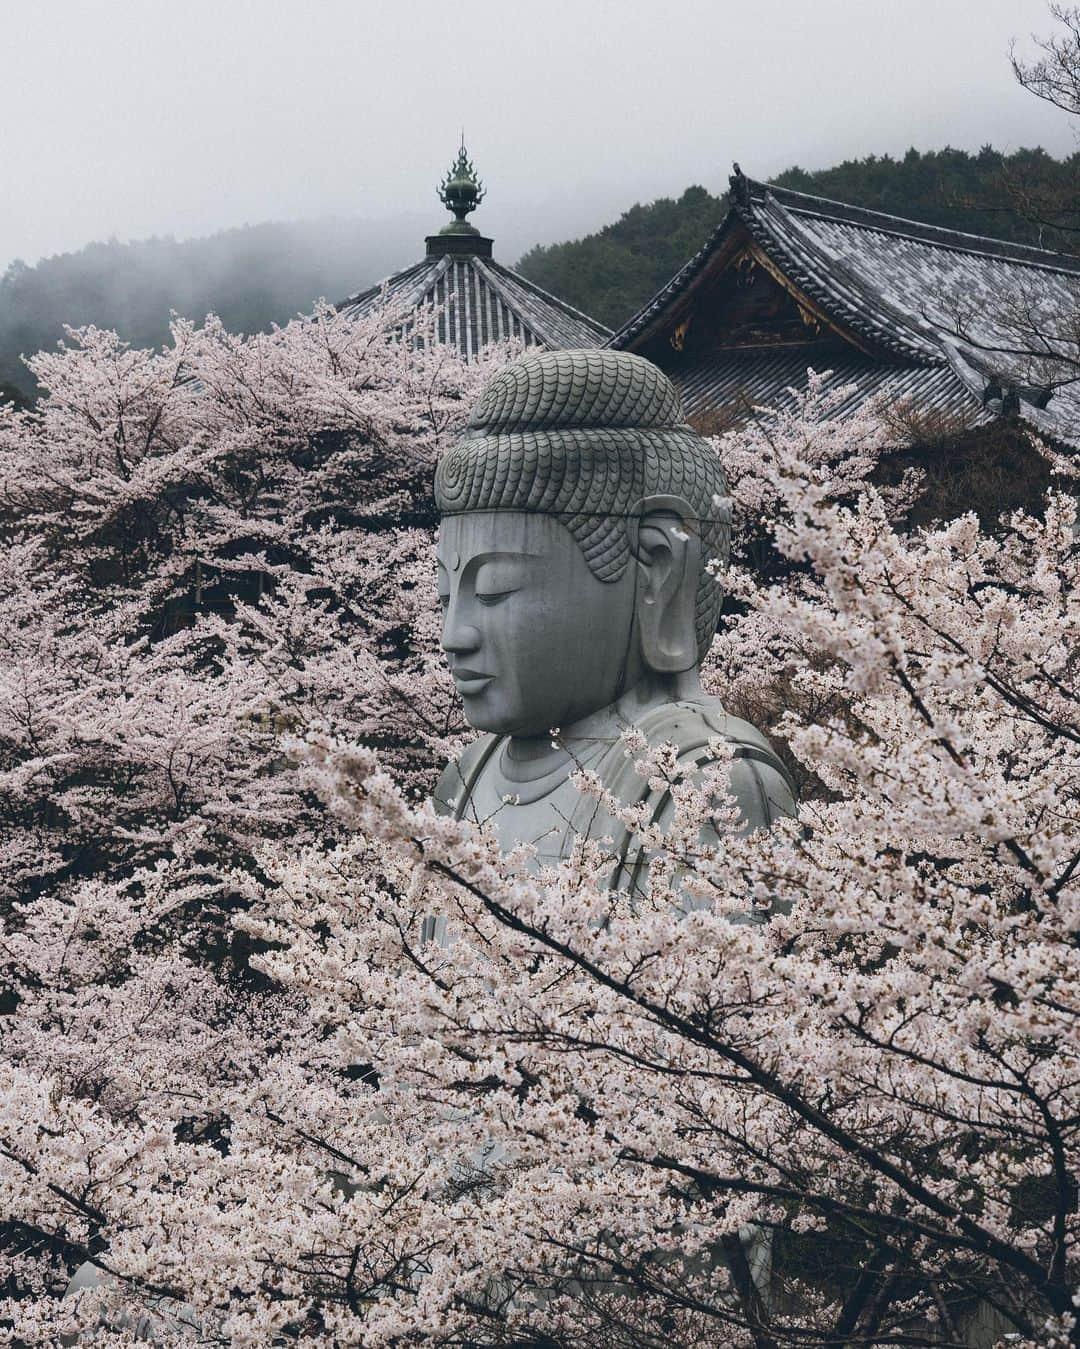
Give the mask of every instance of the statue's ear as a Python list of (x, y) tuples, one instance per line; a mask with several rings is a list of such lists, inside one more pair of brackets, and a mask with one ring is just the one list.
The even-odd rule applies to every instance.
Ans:
[(701, 562), (701, 541), (692, 509), (684, 499), (673, 496), (652, 496), (639, 501), (628, 521), (629, 542), (638, 570), (637, 613), (643, 659), (648, 667), (659, 672), (674, 673), (692, 669), (698, 661), (695, 621), (695, 601)]

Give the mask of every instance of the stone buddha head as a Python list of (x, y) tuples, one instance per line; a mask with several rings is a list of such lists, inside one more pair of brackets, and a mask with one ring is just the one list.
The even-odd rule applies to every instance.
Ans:
[(644, 701), (683, 696), (715, 632), (723, 592), (708, 565), (727, 562), (730, 531), (724, 474), (713, 449), (685, 423), (677, 390), (655, 366), (633, 354), (580, 350), (529, 354), (503, 368), (484, 388), (463, 437), (438, 463), (435, 496), (442, 517), (438, 545), (439, 592), (444, 611), (443, 646), (470, 725), (479, 730), (519, 737), (543, 737), (554, 727), (565, 730), (635, 694)]

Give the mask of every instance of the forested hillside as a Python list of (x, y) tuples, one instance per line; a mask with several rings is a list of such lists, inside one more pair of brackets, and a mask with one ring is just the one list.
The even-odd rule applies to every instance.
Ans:
[(641, 303), (655, 293), (704, 242), (726, 211), (726, 198), (714, 196), (702, 186), (690, 186), (678, 199), (662, 198), (646, 205), (634, 204), (618, 221), (583, 239), (530, 250), (517, 264), (518, 270), (544, 288), (609, 326), (615, 327), (639, 308)]
[(55, 346), (66, 326), (93, 325), (113, 329), (135, 345), (156, 347), (167, 339), (170, 310), (199, 321), (212, 310), (232, 332), (259, 332), (309, 310), (319, 296), (335, 301), (375, 281), (408, 261), (394, 229), (364, 221), (336, 219), (304, 223), (265, 223), (186, 241), (157, 237), (132, 243), (97, 242), (75, 252), (48, 257), (32, 267), (17, 261), (0, 278), (0, 384), (30, 391), (33, 382), (20, 356)]
[[(166, 340), (170, 311), (199, 320), (213, 310), (232, 331), (252, 333), (306, 311), (320, 295), (334, 301), (413, 260), (402, 252), (401, 232), (364, 222), (335, 220), (302, 224), (263, 224), (183, 242), (164, 237), (126, 244), (113, 241), (45, 259), (32, 268), (16, 261), (0, 279), (0, 398), (6, 387), (32, 392), (32, 382), (20, 356), (56, 346), (66, 325), (92, 324), (114, 329), (134, 345), (157, 346)], [(952, 149), (926, 153), (911, 150), (900, 160), (875, 156), (810, 173), (793, 167), (774, 180), (781, 185), (964, 230), (1070, 250), (1080, 236), (1034, 221), (1030, 202), (1052, 200), (1075, 212), (1080, 155), (1058, 162), (1041, 150), (1022, 150), (1006, 158), (987, 146), (975, 155)], [(608, 325), (619, 326), (701, 246), (722, 218), (727, 201), (693, 185), (679, 196), (631, 206), (617, 221), (582, 239), (530, 250), (517, 264), (524, 275)]]
[[(1075, 252), (1080, 236), (1052, 225), (1074, 213), (1080, 174), (1080, 154), (1059, 162), (1038, 148), (1003, 156), (988, 145), (975, 155), (953, 149), (924, 153), (911, 149), (902, 159), (874, 156), (811, 173), (794, 166), (773, 180), (777, 185), (965, 231)], [(668, 198), (630, 208), (619, 220), (584, 239), (530, 250), (521, 260), (518, 268), (529, 278), (613, 328), (625, 321), (703, 244), (726, 210), (726, 198), (713, 196), (701, 187), (690, 187), (676, 200)]]

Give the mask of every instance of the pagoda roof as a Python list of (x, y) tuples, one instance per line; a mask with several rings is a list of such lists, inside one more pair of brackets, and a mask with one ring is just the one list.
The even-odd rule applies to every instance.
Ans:
[[(610, 346), (651, 354), (683, 387), (688, 409), (718, 402), (736, 383), (756, 402), (767, 403), (785, 390), (800, 359), (803, 384), (807, 365), (848, 372), (867, 398), (891, 382), (921, 405), (923, 391), (942, 410), (971, 412), (1004, 398), (1032, 428), (1057, 443), (1080, 447), (1080, 384), (1063, 379), (1060, 364), (1052, 378), (1039, 379), (1039, 363), (1022, 354), (1005, 309), (1034, 308), (1048, 329), (1063, 333), (1062, 317), (1080, 311), (1080, 258), (946, 229), (764, 184), (745, 177), (735, 166), (728, 213), (708, 241), (649, 302), (611, 337)], [(835, 349), (824, 363), (788, 348), (687, 350), (683, 360), (663, 341), (684, 322), (718, 276), (741, 260), (764, 268), (789, 294), (806, 320), (833, 339)]]
[(486, 345), (509, 339), (549, 349), (596, 347), (604, 345), (612, 331), (488, 256), (474, 251), (456, 251), (434, 254), (337, 304), (338, 310), (353, 317), (364, 315), (383, 302), (398, 302), (417, 312), (416, 339), (424, 340), (422, 329), (430, 325), (430, 340), (456, 347), (464, 358), (473, 360)]
[(426, 255), (421, 261), (336, 304), (340, 313), (359, 318), (385, 302), (406, 315), (403, 326), (413, 342), (454, 346), (466, 360), (474, 359), (486, 345), (510, 339), (549, 349), (598, 347), (605, 344), (612, 331), (493, 259), (491, 241), (466, 219), (481, 203), (487, 193), (467, 152), (463, 131), (460, 149), (435, 194), (455, 218), (426, 240)]

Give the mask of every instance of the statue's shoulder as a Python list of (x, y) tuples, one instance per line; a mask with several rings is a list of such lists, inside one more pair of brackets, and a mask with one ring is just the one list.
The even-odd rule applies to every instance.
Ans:
[(476, 740), (467, 745), (458, 758), (449, 762), (441, 775), (432, 798), (436, 813), (461, 818), (475, 783), (487, 762), (504, 737), (492, 734), (483, 734)]
[[(721, 738), (732, 745), (731, 789), (748, 821), (757, 826), (770, 823), (779, 816), (795, 814), (798, 789), (789, 771), (765, 735), (746, 720), (727, 714), (720, 703), (712, 699), (665, 703), (643, 715), (635, 724), (651, 745), (673, 744), (681, 763), (690, 768), (703, 768), (710, 760), (709, 743)], [(621, 781), (610, 784), (622, 800), (649, 799), (660, 816), (667, 812), (667, 793), (640, 793), (640, 780), (624, 755), (623, 764), (614, 769)]]
[(765, 735), (750, 722), (727, 713), (715, 698), (664, 703), (645, 714), (636, 724), (651, 744), (671, 743), (677, 747), (680, 757), (707, 748), (710, 741), (719, 738), (734, 744), (736, 757), (762, 758), (770, 763), (774, 761), (786, 772), (773, 747)]

